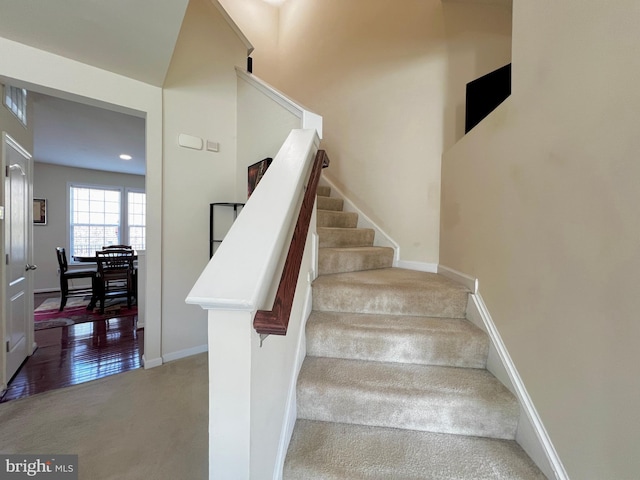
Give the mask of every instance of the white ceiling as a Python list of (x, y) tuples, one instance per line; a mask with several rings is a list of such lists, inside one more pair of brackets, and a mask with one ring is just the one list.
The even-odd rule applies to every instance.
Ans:
[[(0, 36), (141, 81), (162, 87), (187, 6), (187, 0), (0, 0)], [(145, 121), (141, 118), (29, 92), (35, 97), (34, 119), (34, 156), (36, 161), (88, 168), (139, 174), (145, 174)], [(122, 152), (134, 156), (131, 161), (126, 162), (117, 158)]]

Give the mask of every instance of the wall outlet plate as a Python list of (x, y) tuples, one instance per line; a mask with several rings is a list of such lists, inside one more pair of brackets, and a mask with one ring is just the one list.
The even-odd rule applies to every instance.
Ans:
[(4, 220), (4, 206), (0, 206), (0, 220)]

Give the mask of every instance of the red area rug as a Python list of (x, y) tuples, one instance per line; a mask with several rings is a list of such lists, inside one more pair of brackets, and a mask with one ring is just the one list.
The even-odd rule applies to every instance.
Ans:
[(104, 320), (112, 318), (133, 316), (137, 315), (137, 306), (133, 305), (131, 308), (127, 308), (126, 299), (112, 299), (105, 302), (105, 310), (103, 314), (99, 314), (99, 309), (87, 310), (86, 308), (91, 298), (87, 296), (83, 298), (75, 297), (69, 298), (63, 311), (58, 311), (60, 302), (60, 298), (51, 298), (47, 299), (39, 306), (34, 310), (34, 324), (35, 330), (40, 330), (59, 327), (100, 320)]

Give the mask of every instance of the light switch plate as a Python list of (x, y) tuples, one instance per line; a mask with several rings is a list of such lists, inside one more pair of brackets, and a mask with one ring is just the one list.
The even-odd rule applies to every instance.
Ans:
[(0, 220), (4, 220), (4, 206), (0, 206)]

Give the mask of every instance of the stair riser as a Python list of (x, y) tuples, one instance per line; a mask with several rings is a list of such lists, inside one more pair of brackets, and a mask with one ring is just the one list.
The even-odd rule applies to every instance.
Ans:
[[(476, 330), (455, 332), (445, 331), (424, 333), (410, 327), (403, 329), (401, 323), (394, 328), (386, 328), (379, 326), (366, 328), (361, 326), (316, 320), (313, 313), (306, 326), (307, 346), (307, 354), (311, 356), (398, 363), (448, 366), (466, 368), (485, 368), (489, 344), (487, 336)], [(456, 319), (442, 319), (441, 322), (461, 322)]]
[(407, 288), (397, 292), (391, 292), (382, 286), (376, 285), (344, 285), (334, 286), (330, 284), (320, 284), (313, 284), (313, 309), (322, 311), (409, 315), (417, 315), (437, 317), (464, 318), (468, 293), (462, 292), (453, 294), (449, 293), (446, 297), (439, 292), (432, 292)]
[(317, 195), (320, 196), (329, 197), (331, 193), (331, 188), (328, 186), (323, 186), (319, 185), (317, 188)]
[(349, 228), (353, 228), (357, 227), (358, 218), (358, 214), (353, 212), (349, 212), (322, 210), (317, 210), (317, 227), (328, 227)]
[(346, 247), (369, 246), (373, 246), (374, 235), (374, 231), (370, 229), (348, 228), (350, 229), (332, 228), (321, 227), (317, 229), (319, 240), (319, 248), (330, 247)]
[(380, 247), (373, 250), (362, 249), (358, 251), (354, 250), (339, 250), (328, 248), (323, 248), (319, 249), (318, 264), (318, 270), (320, 275), (347, 272), (352, 272), (391, 267), (393, 263), (393, 258), (394, 254), (393, 249)]
[(317, 210), (324, 210), (343, 211), (343, 200), (340, 198), (319, 196), (317, 198)]
[[(510, 440), (515, 439), (518, 418), (507, 418), (500, 412), (468, 404), (453, 408), (448, 405), (446, 400), (422, 399), (422, 401), (413, 401), (418, 407), (413, 409), (405, 409), (400, 398), (387, 397), (385, 402), (377, 402), (372, 406), (372, 399), (365, 396), (360, 398), (367, 401), (356, 401), (356, 395), (342, 396), (343, 391), (327, 389), (321, 392), (316, 390), (299, 391), (298, 418), (310, 420), (393, 428), (438, 433), (473, 436)], [(303, 406), (310, 396), (316, 396), (325, 395), (332, 398), (324, 405), (325, 411), (318, 411)], [(345, 404), (349, 404), (352, 408), (340, 408)], [(375, 409), (379, 414), (372, 414)]]
[[(399, 428), (411, 430), (506, 439), (514, 439), (519, 415), (517, 403), (510, 393), (494, 379), (490, 380), (481, 373), (479, 379), (465, 374), (472, 369), (447, 369), (452, 371), (464, 370), (462, 377), (454, 380), (436, 375), (423, 375), (422, 370), (441, 369), (445, 367), (421, 367), (420, 371), (390, 364), (380, 364), (374, 373), (366, 362), (358, 362), (363, 368), (343, 368), (345, 361), (336, 360), (327, 364), (326, 359), (315, 363), (313, 357), (308, 357), (300, 373), (297, 391), (297, 406), (298, 418), (351, 424)], [(387, 381), (384, 375), (395, 375), (391, 381)]]

